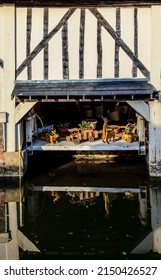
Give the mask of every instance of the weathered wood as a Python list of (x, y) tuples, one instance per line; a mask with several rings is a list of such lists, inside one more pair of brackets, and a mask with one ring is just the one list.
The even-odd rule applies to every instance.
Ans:
[(136, 79), (136, 81), (132, 79), (127, 81), (119, 79), (120, 80), (114, 79), (109, 80), (103, 79), (97, 80), (74, 80), (52, 81), (44, 81), (20, 82), (16, 82), (16, 86), (13, 93), (13, 96), (17, 96), (21, 99), (27, 98), (37, 99), (41, 100), (42, 98), (47, 100), (57, 98), (57, 99), (64, 98), (64, 102), (74, 98), (79, 99), (86, 101), (88, 99), (94, 100), (95, 98), (102, 100), (102, 101), (114, 99), (127, 101), (128, 100), (154, 100), (153, 93), (155, 92), (155, 88), (150, 84), (149, 84), (143, 79)]
[(105, 187), (99, 186), (101, 187), (89, 186), (85, 186), (87, 187), (81, 186), (68, 186), (70, 185), (62, 186), (37, 186), (33, 185), (31, 189), (34, 191), (41, 191), (45, 192), (46, 191), (58, 191), (62, 192), (67, 191), (75, 192), (73, 191), (80, 192), (97, 192), (104, 193), (102, 192), (115, 193), (126, 193), (124, 192), (138, 193), (142, 192), (145, 193), (146, 191), (146, 189), (145, 188), (141, 188), (135, 187), (134, 188), (122, 187), (117, 188), (111, 187)]
[[(115, 62), (114, 77), (117, 78), (119, 77), (120, 64), (119, 59), (119, 51), (120, 47), (118, 43), (117, 42), (116, 40), (115, 42)], [(116, 8), (116, 33), (118, 38), (121, 38), (121, 31), (120, 22), (121, 18), (119, 17), (121, 17), (120, 12), (120, 8)]]
[(144, 6), (157, 5), (161, 4), (160, 1), (155, 1), (140, 0), (136, 1), (132, 0), (113, 0), (115, 1), (108, 0), (110, 1), (103, 0), (105, 1), (99, 0), (85, 0), (87, 1), (81, 0), (65, 0), (62, 1), (58, 0), (54, 1), (50, 0), (34, 0), (36, 1), (30, 0), (0, 0), (0, 3), (16, 3), (17, 6), (20, 7), (18, 6), (24, 7), (31, 6), (35, 7), (36, 6), (47, 7), (51, 6), (58, 7), (73, 7), (77, 6), (82, 7), (88, 6), (93, 7), (97, 6), (101, 7), (114, 6), (119, 6), (117, 5), (124, 6), (133, 6), (131, 5)]
[(72, 8), (67, 11), (67, 12), (62, 18), (53, 30), (45, 36), (29, 55), (27, 57), (18, 68), (16, 71), (16, 77), (25, 69), (37, 55), (48, 43), (51, 39), (60, 29), (68, 20), (74, 12), (75, 12), (76, 8)]
[(150, 120), (149, 106), (146, 102), (142, 101), (127, 101), (128, 104), (138, 113), (147, 121), (149, 122)]
[[(137, 58), (138, 58), (138, 10), (136, 7), (134, 10), (134, 53)], [(133, 66), (132, 73), (133, 77), (137, 77), (137, 68), (134, 62), (133, 61)]]
[(152, 101), (154, 102), (149, 102), (150, 113), (149, 132), (149, 149), (148, 147), (149, 154), (148, 158), (149, 162), (149, 172), (150, 176), (159, 177), (161, 176), (161, 134), (160, 117), (161, 107), (161, 103), (157, 101)]
[(82, 79), (84, 78), (84, 43), (85, 27), (85, 9), (81, 9), (80, 20), (80, 36), (79, 41), (80, 39), (79, 44), (79, 78)]
[[(31, 38), (32, 22), (32, 8), (28, 8), (27, 11), (27, 30), (26, 34), (27, 32), (26, 41), (26, 56), (28, 57), (30, 55), (31, 49)], [(27, 72), (28, 80), (31, 80), (32, 78), (32, 70), (31, 63), (29, 63), (27, 67)]]
[(69, 79), (69, 63), (68, 46), (68, 26), (67, 22), (63, 25), (62, 32), (62, 60), (63, 68), (62, 66), (63, 70), (63, 79)]
[(108, 32), (117, 43), (129, 57), (135, 64), (139, 69), (145, 77), (149, 78), (150, 77), (150, 73), (143, 63), (139, 60), (127, 45), (121, 38), (119, 38), (117, 34), (112, 27), (107, 21), (101, 14), (97, 9), (89, 8), (90, 12), (97, 18), (102, 25)]
[[(48, 53), (48, 43), (44, 48), (44, 74), (43, 72), (44, 79), (48, 79), (48, 58), (49, 60)], [(47, 36), (48, 32), (48, 27), (49, 13), (48, 8), (44, 8), (44, 24), (43, 37), (45, 38)]]
[(97, 22), (97, 58), (98, 56), (97, 63), (97, 78), (102, 78), (102, 39), (101, 34), (102, 30), (102, 26), (99, 22), (98, 20)]
[(0, 67), (2, 67), (3, 69), (4, 63), (2, 59), (1, 58), (0, 61)]

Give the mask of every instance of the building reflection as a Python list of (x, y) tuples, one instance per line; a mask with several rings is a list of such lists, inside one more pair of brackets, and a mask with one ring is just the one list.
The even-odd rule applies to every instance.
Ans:
[(58, 186), (60, 187), (52, 186), (25, 186), (25, 193), (22, 186), (15, 188), (11, 188), (12, 182), (4, 188), (0, 188), (0, 259), (21, 259), (21, 253), (26, 251), (31, 252), (41, 252), (41, 250), (37, 244), (30, 240), (30, 239), (25, 233), (23, 229), (27, 219), (33, 222), (37, 219), (37, 216), (41, 209), (43, 210), (44, 197), (47, 193), (54, 208), (57, 203), (62, 203), (61, 208), (63, 204), (62, 195), (70, 204), (77, 205), (87, 208), (93, 206), (99, 198), (104, 208), (104, 219), (108, 219), (112, 210), (111, 205), (120, 197), (125, 200), (137, 200), (138, 204), (140, 223), (143, 229), (141, 238), (133, 244), (133, 246), (128, 253), (135, 254), (146, 254), (150, 252), (161, 254), (161, 188), (159, 184), (157, 185), (152, 183), (147, 187), (127, 188), (106, 188), (82, 187)]

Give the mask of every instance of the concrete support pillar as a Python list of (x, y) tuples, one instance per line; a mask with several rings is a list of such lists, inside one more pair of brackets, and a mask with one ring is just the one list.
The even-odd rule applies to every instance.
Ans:
[(151, 223), (153, 234), (153, 239), (152, 248), (153, 252), (157, 252), (157, 253), (161, 254), (161, 191), (159, 187), (155, 187), (157, 188), (151, 188), (150, 191), (151, 212)]
[(14, 5), (10, 4), (8, 5), (4, 4), (2, 7), (2, 11), (3, 11), (2, 17), (3, 17), (1, 30), (2, 32), (2, 47), (1, 45), (2, 50), (3, 60), (4, 62), (3, 73), (2, 90), (0, 94), (2, 96), (0, 97), (1, 103), (1, 109), (3, 112), (7, 112), (7, 116), (6, 135), (7, 135), (6, 142), (6, 151), (9, 152), (15, 152), (15, 100), (10, 98), (14, 87), (15, 77), (15, 9)]
[(151, 101), (153, 102), (149, 102), (150, 109), (150, 113), (149, 132), (149, 153), (148, 157), (149, 169), (149, 175), (152, 176), (160, 177), (161, 175), (161, 120), (160, 116), (161, 108), (161, 103), (158, 101)]

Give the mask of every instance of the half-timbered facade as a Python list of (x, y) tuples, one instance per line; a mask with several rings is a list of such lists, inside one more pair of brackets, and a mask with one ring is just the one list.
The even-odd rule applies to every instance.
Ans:
[[(125, 101), (138, 112), (139, 142), (140, 147), (145, 140), (145, 121), (148, 125), (149, 137), (148, 151), (149, 173), (153, 176), (161, 176), (161, 153), (160, 92), (161, 46), (161, 6), (159, 1), (36, 1), (0, 1), (0, 127), (1, 131), (0, 140), (0, 157), (1, 171), (6, 165), (15, 168), (13, 174), (17, 174), (16, 166), (21, 164), (20, 153), (22, 149), (23, 119), (36, 103), (41, 102), (70, 102), (97, 101), (101, 102), (116, 101)], [(31, 132), (33, 128), (29, 118), (28, 122)], [(32, 134), (28, 137), (32, 139)]]

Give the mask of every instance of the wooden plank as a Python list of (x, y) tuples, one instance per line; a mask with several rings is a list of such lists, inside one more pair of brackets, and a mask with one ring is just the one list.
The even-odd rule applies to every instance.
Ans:
[[(40, 152), (47, 151), (116, 151), (129, 151), (127, 152), (133, 151), (138, 152), (140, 148), (139, 143), (137, 142), (128, 143), (125, 141), (118, 139), (113, 143), (112, 141), (110, 144), (104, 143), (103, 144), (101, 139), (99, 139), (93, 142), (85, 141), (81, 141), (81, 143), (77, 145), (72, 142), (69, 142), (65, 140), (61, 140), (59, 143), (53, 144), (47, 142), (42, 140), (36, 139), (33, 144), (33, 146), (26, 147), (28, 151), (42, 151)], [(143, 147), (143, 150), (145, 150), (145, 147)]]
[[(138, 8), (135, 8), (134, 11), (134, 53), (137, 58), (138, 58)], [(134, 62), (133, 61), (133, 66), (132, 73), (133, 77), (137, 77), (137, 68)]]
[(3, 60), (1, 58), (0, 60), (0, 67), (3, 68), (4, 64)]
[[(49, 57), (48, 43), (44, 48), (44, 71), (43, 75), (45, 80), (49, 79), (48, 78), (48, 62), (49, 58), (48, 55)], [(48, 34), (48, 26), (49, 14), (49, 10), (48, 8), (44, 8), (44, 24), (43, 37), (45, 38)]]
[(92, 7), (97, 6), (101, 7), (118, 6), (118, 5), (123, 6), (134, 6), (132, 5), (142, 6), (159, 5), (161, 4), (160, 1), (155, 1), (140, 0), (136, 1), (132, 0), (116, 0), (112, 1), (112, 0), (107, 1), (95, 0), (88, 0), (84, 1), (80, 0), (72, 0), (74, 1), (68, 0), (57, 0), (53, 1), (49, 0), (39, 0), (35, 1), (31, 0), (7, 0), (9, 1), (0, 0), (0, 3), (7, 3), (5, 2), (16, 3), (17, 8), (18, 7), (30, 6), (32, 5), (33, 7), (38, 6), (43, 7), (41, 6), (48, 7), (71, 7), (75, 6), (82, 7), (88, 6)]
[(97, 23), (97, 58), (98, 56), (97, 63), (97, 78), (102, 78), (102, 39), (101, 35), (102, 31), (102, 26), (98, 20)]
[[(120, 64), (119, 59), (119, 53), (120, 47), (118, 43), (117, 42), (116, 40), (115, 43), (115, 64), (114, 73), (114, 77), (117, 78), (119, 77)], [(116, 8), (116, 33), (118, 38), (121, 38), (121, 28), (120, 23), (121, 17), (120, 12), (120, 8)]]
[(63, 68), (62, 66), (63, 72), (63, 79), (69, 79), (69, 63), (68, 46), (68, 26), (67, 22), (65, 22), (62, 29), (62, 60)]
[(25, 69), (37, 55), (48, 43), (51, 39), (63, 26), (68, 20), (75, 11), (77, 9), (73, 8), (72, 8), (67, 11), (67, 12), (62, 18), (53, 30), (45, 36), (29, 55), (27, 57), (18, 68), (16, 71), (16, 77)]
[[(32, 8), (28, 8), (27, 11), (27, 24), (26, 28), (27, 26), (26, 35), (27, 33), (26, 40), (26, 56), (29, 56), (31, 51), (31, 38), (32, 22)], [(31, 80), (32, 78), (32, 67), (30, 62), (27, 67), (27, 74), (28, 80)]]
[(150, 77), (150, 73), (143, 63), (139, 60), (127, 45), (121, 38), (119, 38), (117, 34), (112, 27), (107, 21), (101, 14), (97, 9), (91, 8), (90, 7), (90, 12), (97, 18), (102, 25), (108, 32), (117, 43), (129, 57), (132, 60), (142, 73), (143, 75), (149, 79)]
[(140, 188), (136, 187), (137, 188), (123, 187), (118, 187), (120, 188), (112, 187), (105, 187), (85, 186), (87, 187), (81, 186), (67, 186), (69, 185), (63, 186), (37, 186), (35, 185), (31, 187), (31, 190), (36, 191), (44, 191), (42, 192), (51, 191), (58, 191), (62, 192), (66, 191), (77, 192), (95, 192), (104, 193), (102, 192), (109, 193), (123, 193), (127, 192), (134, 193), (146, 192), (146, 188), (141, 186)]

